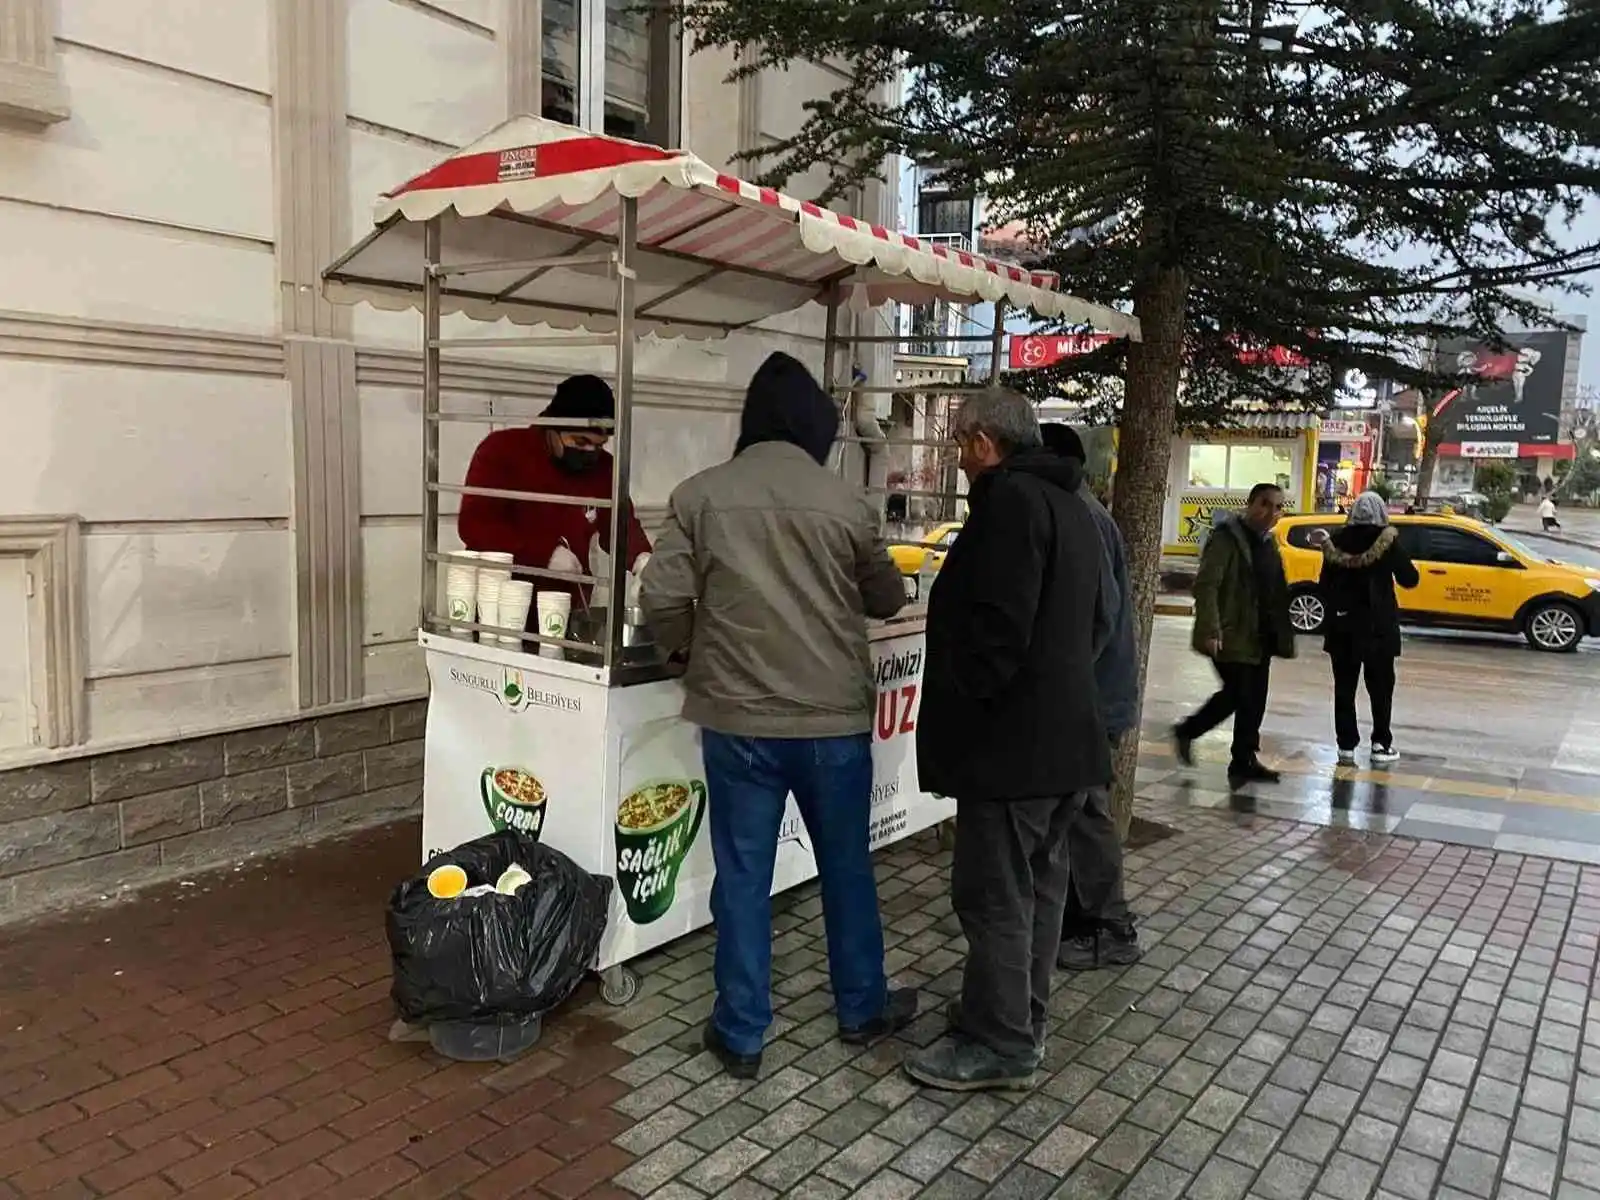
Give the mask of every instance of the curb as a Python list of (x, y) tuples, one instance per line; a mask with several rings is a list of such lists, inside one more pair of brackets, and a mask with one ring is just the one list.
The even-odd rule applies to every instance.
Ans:
[(1155, 602), (1154, 611), (1156, 615), (1192, 616), (1194, 609), (1193, 602), (1171, 598), (1160, 598)]
[(1600, 543), (1593, 542), (1559, 534), (1545, 532), (1541, 529), (1518, 527), (1503, 525), (1502, 527), (1507, 533), (1537, 537), (1544, 540), (1597, 552), (1600, 552)]

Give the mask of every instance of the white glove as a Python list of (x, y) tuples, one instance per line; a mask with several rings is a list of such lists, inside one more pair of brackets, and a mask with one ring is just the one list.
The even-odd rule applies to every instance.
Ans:
[(577, 556), (566, 543), (562, 541), (553, 553), (548, 564), (548, 569), (574, 574), (583, 574), (583, 567)]

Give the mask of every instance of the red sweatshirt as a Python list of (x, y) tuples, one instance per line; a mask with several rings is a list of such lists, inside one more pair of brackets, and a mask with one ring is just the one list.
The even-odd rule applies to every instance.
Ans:
[[(609, 508), (533, 502), (467, 495), (462, 497), (457, 528), (462, 541), (472, 551), (510, 551), (518, 565), (545, 568), (563, 538), (588, 573), (590, 541), (598, 537), (601, 548), (609, 551)], [(609, 500), (611, 491), (612, 458), (603, 452), (594, 468), (578, 475), (565, 470), (553, 460), (541, 426), (494, 431), (481, 442), (474, 453), (465, 482), (472, 486)], [(629, 563), (651, 546), (630, 505), (628, 516)], [(552, 580), (534, 579), (536, 589), (581, 592), (583, 587)]]

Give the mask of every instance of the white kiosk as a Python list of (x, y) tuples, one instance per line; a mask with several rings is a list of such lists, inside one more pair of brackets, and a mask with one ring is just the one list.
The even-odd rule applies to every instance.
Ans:
[[(636, 337), (716, 338), (815, 301), (828, 309), (822, 381), (834, 394), (840, 306), (984, 300), (1137, 338), (1134, 319), (1059, 293), (1055, 277), (891, 232), (719, 173), (692, 154), (628, 142), (533, 117), (518, 117), (378, 200), (374, 229), (323, 273), (329, 298), (422, 311), (424, 357), (422, 606), (418, 630), (432, 686), (426, 730), (423, 836), (425, 857), (508, 825), (522, 827), (618, 885), (600, 957), (606, 999), (626, 1004), (638, 987), (626, 960), (710, 922), (711, 851), (702, 829), (707, 797), (696, 729), (681, 720), (679, 674), (625, 625), (620, 605), (611, 605), (593, 641), (549, 637), (440, 612), (440, 564), (482, 565), (478, 559), (438, 549), (441, 494), (585, 505), (609, 526), (611, 546), (626, 543)], [(440, 349), (509, 346), (613, 346), (616, 421), (587, 423), (612, 433), (615, 470), (607, 502), (467, 486), (439, 479), (441, 423), (540, 424), (538, 419), (446, 411), (441, 406)], [(953, 804), (918, 787), (914, 745), (923, 659), (923, 627), (915, 611), (872, 630), (879, 695), (874, 735), (873, 843), (891, 843), (952, 816)], [(773, 890), (788, 889), (816, 874), (803, 826), (792, 807), (779, 851)], [(530, 337), (448, 341), (440, 337), (443, 313), (553, 328)], [(618, 554), (607, 578), (522, 564), (509, 569), (518, 578), (554, 578), (625, 594), (628, 562)], [(1000, 360), (998, 320), (992, 361)]]

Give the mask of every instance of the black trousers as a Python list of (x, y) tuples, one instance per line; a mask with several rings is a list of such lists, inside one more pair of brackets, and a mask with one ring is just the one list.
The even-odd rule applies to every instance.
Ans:
[(956, 842), (952, 870), (952, 903), (968, 944), (961, 998), (961, 1032), (1008, 1059), (1033, 1061), (1042, 1050), (1052, 974), (1059, 948), (1070, 875), (1068, 831), (1087, 798), (1084, 792), (1065, 797), (1023, 801), (957, 802)]
[(1124, 936), (1133, 936), (1134, 921), (1125, 897), (1123, 879), (1123, 854), (1110, 807), (1109, 789), (1092, 789), (1086, 794), (1085, 803), (1068, 829), (1068, 852), (1070, 884), (1066, 901), (1062, 932), (1062, 939), (1095, 935), (1100, 929), (1108, 929)]
[(1547, 532), (1553, 529), (1558, 530), (1562, 528), (1558, 519), (1551, 517), (1542, 518), (1542, 528)]
[(1186, 739), (1196, 739), (1215, 728), (1230, 716), (1234, 718), (1231, 764), (1235, 768), (1247, 766), (1256, 760), (1259, 750), (1259, 736), (1266, 709), (1270, 680), (1271, 658), (1267, 657), (1258, 663), (1213, 662), (1222, 686), (1202, 707), (1178, 726), (1178, 732)]
[(1396, 683), (1395, 658), (1386, 652), (1361, 652), (1357, 650), (1344, 650), (1331, 655), (1334, 680), (1334, 712), (1337, 743), (1340, 750), (1354, 751), (1361, 741), (1356, 708), (1356, 689), (1363, 676), (1372, 712), (1372, 745), (1391, 747), (1393, 736), (1391, 727), (1393, 700)]

